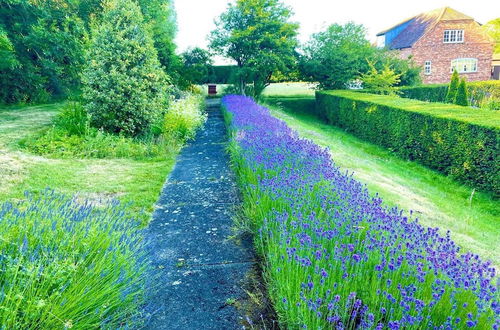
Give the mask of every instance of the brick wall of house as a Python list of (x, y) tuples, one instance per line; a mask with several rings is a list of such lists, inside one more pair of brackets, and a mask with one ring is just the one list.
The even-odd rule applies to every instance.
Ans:
[[(450, 81), (451, 74), (450, 69), (452, 60), (459, 58), (474, 58), (478, 59), (477, 72), (465, 73), (459, 74), (468, 81), (490, 80), (491, 75), (493, 44), (489, 38), (480, 28), (476, 22), (463, 20), (465, 21), (443, 21), (438, 23), (436, 27), (423, 36), (415, 43), (411, 49), (403, 49), (401, 55), (407, 57), (410, 52), (415, 62), (423, 68), (425, 61), (432, 61), (432, 73), (429, 75), (425, 75), (422, 68), (422, 79), (424, 83), (446, 83)], [(444, 30), (456, 30), (464, 30), (464, 43), (443, 43)]]

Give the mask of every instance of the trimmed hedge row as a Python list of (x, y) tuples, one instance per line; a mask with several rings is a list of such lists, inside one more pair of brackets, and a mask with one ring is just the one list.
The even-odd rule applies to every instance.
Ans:
[[(467, 90), (469, 98), (469, 102), (472, 106), (495, 110), (500, 110), (500, 81), (484, 81), (467, 83)], [(448, 90), (448, 84), (431, 84), (429, 85), (425, 85), (409, 87), (402, 87), (398, 90), (401, 92), (400, 96), (407, 98), (430, 102), (445, 102), (446, 95)]]
[(493, 192), (496, 196), (500, 195), (500, 168), (499, 153), (500, 113), (493, 111), (485, 111), (471, 112), (468, 108), (442, 103), (427, 103), (395, 97), (347, 91), (316, 92), (316, 113), (327, 122), (343, 128), (361, 138), (392, 150), (405, 159), (414, 160), (453, 177), (462, 182), (468, 183), (480, 189)]

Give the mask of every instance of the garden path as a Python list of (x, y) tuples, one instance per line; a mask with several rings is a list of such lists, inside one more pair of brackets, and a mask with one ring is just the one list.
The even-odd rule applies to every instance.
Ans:
[(148, 284), (146, 313), (148, 318), (146, 328), (153, 329), (232, 329), (241, 328), (241, 318), (233, 303), (245, 295), (242, 283), (247, 273), (255, 262), (250, 240), (235, 240), (230, 238), (234, 235), (232, 225), (239, 199), (234, 175), (229, 166), (230, 160), (225, 150), (227, 137), (219, 100), (207, 100), (208, 119), (203, 129), (199, 131), (194, 141), (183, 149), (158, 201), (156, 210), (148, 230), (147, 238), (155, 273)]

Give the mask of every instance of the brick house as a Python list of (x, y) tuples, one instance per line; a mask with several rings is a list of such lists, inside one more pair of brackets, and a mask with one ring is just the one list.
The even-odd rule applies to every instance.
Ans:
[(489, 36), (479, 27), (482, 26), (472, 18), (453, 9), (445, 7), (415, 16), (377, 34), (377, 46), (398, 51), (402, 58), (411, 57), (418, 65), (422, 66), (422, 79), (424, 83), (446, 83), (450, 81), (451, 74), (454, 68), (469, 81), (490, 80), (492, 71), (492, 65), (493, 43)]

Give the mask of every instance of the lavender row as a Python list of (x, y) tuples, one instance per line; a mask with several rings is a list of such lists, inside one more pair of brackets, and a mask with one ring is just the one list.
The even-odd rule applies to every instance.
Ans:
[(499, 282), (493, 266), (476, 255), (463, 253), (447, 232), (422, 226), (414, 216), (399, 209), (387, 207), (377, 195), (370, 195), (365, 186), (353, 179), (352, 175), (335, 166), (328, 151), (300, 137), (283, 122), (271, 116), (268, 110), (245, 96), (225, 96), (222, 103), (230, 118), (230, 127), (233, 133), (232, 156), (236, 164), (245, 197), (245, 212), (252, 219), (256, 234), (257, 245), (264, 257), (271, 295), (282, 324), (290, 328), (384, 329), (463, 328), (498, 328), (500, 311), (498, 291)]

